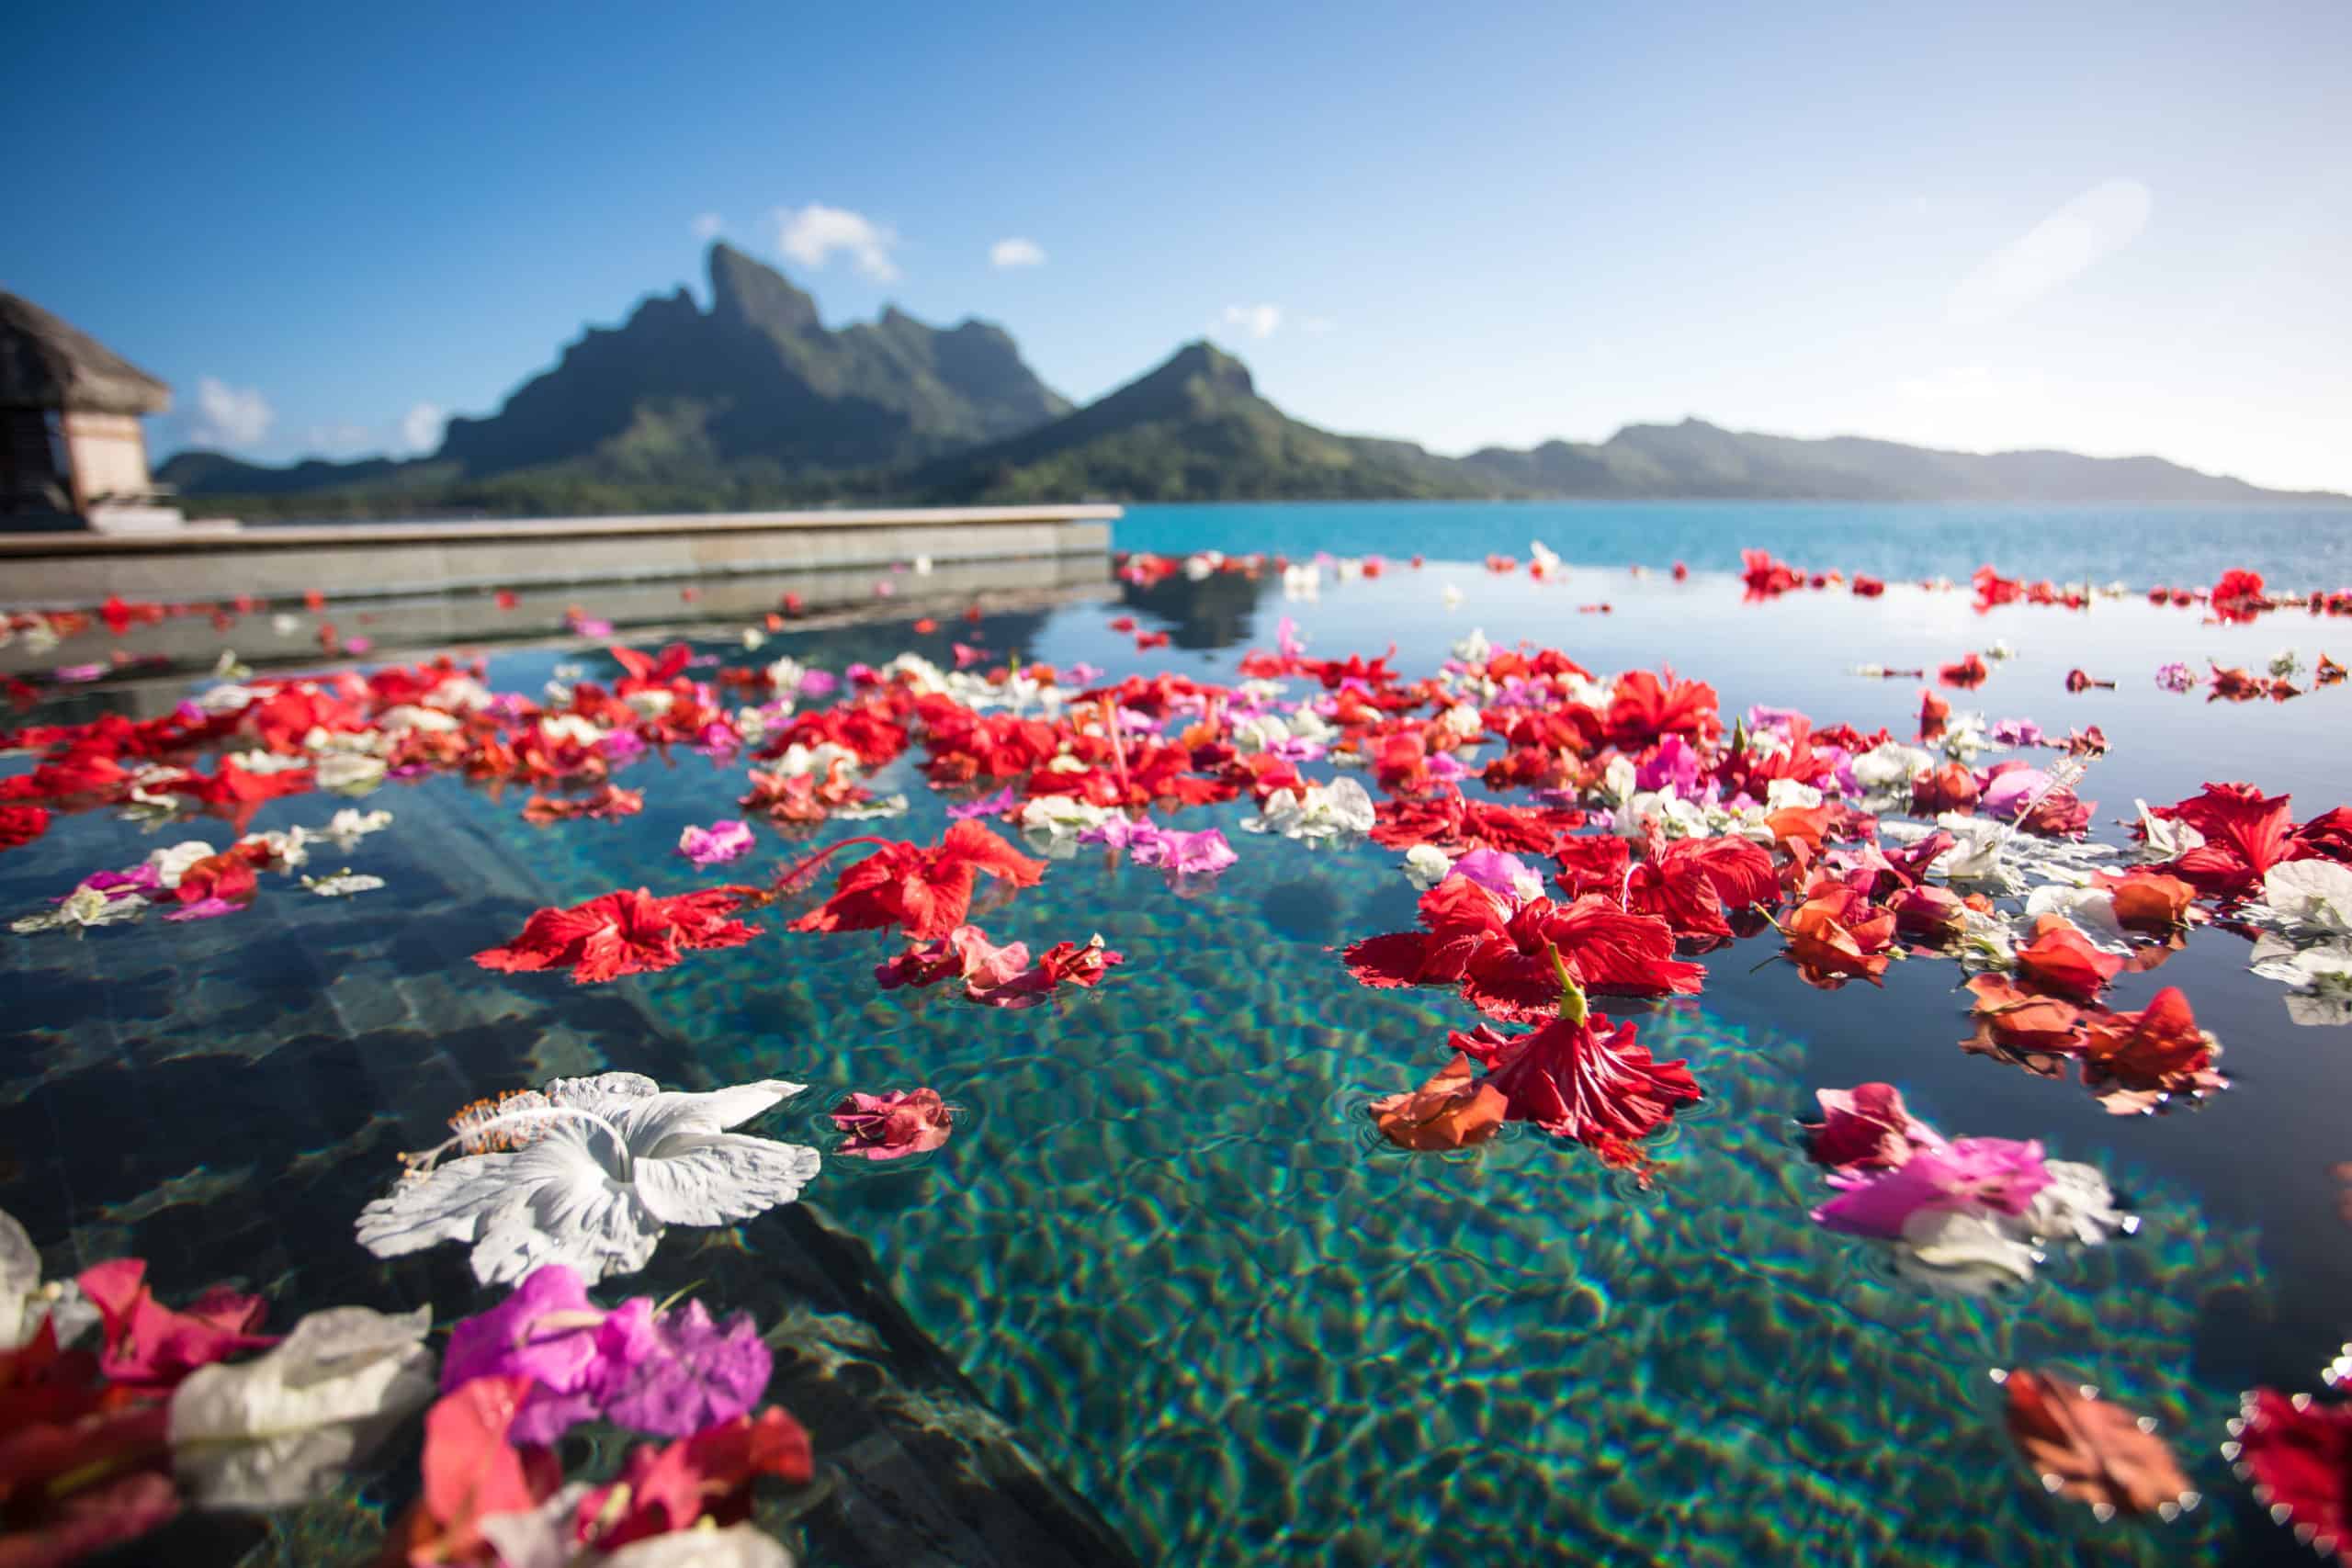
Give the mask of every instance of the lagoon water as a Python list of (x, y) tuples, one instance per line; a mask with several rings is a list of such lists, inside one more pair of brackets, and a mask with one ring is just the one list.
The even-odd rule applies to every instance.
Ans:
[(1962, 581), (1987, 562), (2009, 575), (2064, 582), (2205, 585), (2233, 566), (2263, 572), (2275, 581), (2334, 588), (2352, 584), (2352, 503), (2046, 504), (1595, 501), (1591, 502), (1250, 503), (1134, 506), (1114, 530), (1123, 548), (1173, 553), (1202, 549), (1309, 555), (1317, 551), (1477, 561), (1493, 553), (1526, 559), (1530, 539), (1539, 539), (1574, 563), (1663, 568), (1679, 559), (1700, 570), (1737, 570), (1743, 547), (1762, 548), (1804, 567), (1867, 572), (1892, 581), (1942, 577)]
[[(2208, 930), (2162, 970), (2118, 982), (2119, 1009), (2177, 984), (2222, 1041), (2234, 1088), (2201, 1109), (2109, 1117), (2080, 1089), (1961, 1053), (1967, 1003), (1948, 964), (1897, 964), (1883, 987), (1815, 992), (1756, 941), (1711, 956), (1706, 994), (1640, 1020), (1658, 1055), (1687, 1055), (1709, 1097), (1662, 1140), (1659, 1184), (1644, 1193), (1573, 1145), (1518, 1135), (1463, 1156), (1403, 1156), (1371, 1136), (1363, 1105), (1428, 1077), (1474, 1015), (1450, 995), (1355, 987), (1332, 949), (1414, 919), (1394, 851), (1315, 849), (1238, 831), (1245, 807), (1189, 809), (1180, 825), (1224, 827), (1242, 858), (1211, 890), (1186, 897), (1089, 848), (989, 923), (1041, 945), (1098, 931), (1130, 960), (1101, 990), (1031, 1013), (873, 988), (886, 939), (783, 933), (601, 987), (476, 970), (468, 955), (510, 937), (533, 907), (696, 880), (671, 851), (683, 826), (734, 817), (743, 766), (686, 754), (618, 773), (648, 795), (641, 818), (531, 829), (504, 799), (444, 776), (377, 791), (396, 824), (348, 857), (391, 886), (345, 903), (276, 895), (237, 919), (0, 942), (11, 1042), (0, 1062), (0, 1206), (23, 1218), (56, 1269), (138, 1251), (167, 1291), (232, 1277), (271, 1294), (277, 1322), (334, 1301), (479, 1310), (451, 1257), (379, 1265), (351, 1243), (351, 1216), (461, 1101), (561, 1074), (620, 1067), (693, 1086), (775, 1074), (815, 1086), (768, 1130), (811, 1142), (839, 1092), (932, 1084), (967, 1113), (943, 1150), (895, 1167), (830, 1161), (809, 1198), (871, 1239), (910, 1309), (1015, 1426), (1155, 1563), (1941, 1563), (2306, 1562), (2215, 1455), (2241, 1388), (2304, 1388), (2352, 1327), (2352, 1240), (2337, 1215), (2352, 1029), (2297, 1027), (2233, 935)], [(1216, 576), (980, 624), (978, 640), (1032, 658), (1222, 679), (1289, 614), (1315, 653), (1381, 652), (1418, 675), (1469, 629), (1552, 644), (1601, 671), (1666, 664), (1718, 686), (1726, 716), (1759, 702), (1908, 735), (1918, 683), (1855, 678), (1855, 664), (1935, 665), (2003, 637), (2019, 651), (1956, 706), (2107, 731), (2114, 749), (2080, 786), (2104, 840), (2136, 796), (2170, 802), (2219, 777), (2293, 792), (2299, 819), (2347, 798), (2346, 687), (2240, 707), (2158, 691), (2159, 662), (2259, 664), (2279, 647), (2352, 657), (2346, 623), (2281, 615), (2236, 627), (2136, 601), (1991, 612), (1900, 581), (1995, 563), (2014, 575), (2205, 582), (2231, 564), (2328, 588), (2346, 582), (2347, 512), (1996, 513), (1982, 509), (1316, 506), (1139, 509), (1118, 526), (1122, 547), (1422, 552), (1431, 562), (1284, 603), (1278, 580)], [(2053, 1155), (2098, 1165), (2143, 1219), (2138, 1235), (2053, 1257), (2030, 1287), (1982, 1303), (1922, 1296), (1861, 1247), (1806, 1222), (1823, 1190), (1792, 1128), (1817, 1089), (1885, 1078), (1945, 1132), (2044, 1139)], [(1991, 1368), (2058, 1362), (2160, 1419), (2209, 1501), (2177, 1525), (2104, 1525), (2043, 1495), (2003, 1438)], [(13, 914), (153, 846), (132, 824), (91, 813), (0, 859), (0, 910)], [(756, 1294), (763, 1221), (731, 1233), (675, 1232), (631, 1291), (662, 1295), (723, 1270), (763, 1319), (791, 1304)], [(1899, 580), (1882, 601), (1812, 592), (1749, 604), (1720, 568), (1744, 546)], [(911, 647), (943, 661), (963, 625), (918, 637), (906, 619), (779, 638), (768, 647), (835, 670)], [(536, 694), (561, 659), (612, 674), (602, 652), (548, 648), (494, 655), (490, 684)], [(1532, 538), (1595, 566), (1546, 584), (1470, 564)], [(876, 782), (915, 798), (891, 837), (933, 839), (944, 818), (909, 755)], [(1147, 655), (1105, 623), (1124, 612), (1173, 637)], [(255, 828), (324, 818), (316, 796), (266, 805)], [(1618, 569), (1680, 558), (1700, 569), (1688, 583)], [(2117, 690), (2066, 694), (2073, 666), (2118, 679)], [(766, 829), (754, 875), (799, 852)], [(106, 698), (83, 694), (41, 716), (89, 717)], [(743, 663), (728, 627), (696, 648)]]

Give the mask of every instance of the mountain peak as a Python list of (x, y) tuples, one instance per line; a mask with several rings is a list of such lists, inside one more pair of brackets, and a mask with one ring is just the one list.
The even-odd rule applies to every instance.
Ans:
[(723, 241), (714, 241), (707, 256), (714, 318), (725, 322), (745, 324), (780, 338), (821, 330), (814, 299), (791, 284), (781, 273), (736, 250)]
[(1161, 382), (1188, 382), (1197, 378), (1205, 381), (1210, 391), (1247, 397), (1255, 395), (1254, 379), (1246, 365), (1204, 338), (1186, 344), (1158, 369), (1146, 376), (1138, 385)]

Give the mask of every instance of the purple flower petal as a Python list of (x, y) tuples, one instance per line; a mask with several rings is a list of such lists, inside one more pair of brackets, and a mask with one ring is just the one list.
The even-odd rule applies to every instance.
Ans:
[(597, 1334), (600, 1353), (597, 1396), (605, 1416), (617, 1424), (648, 1434), (682, 1438), (752, 1410), (764, 1392), (772, 1371), (772, 1355), (748, 1313), (736, 1313), (723, 1325), (716, 1323), (700, 1302), (692, 1302), (655, 1318), (650, 1299), (638, 1297), (612, 1313)]

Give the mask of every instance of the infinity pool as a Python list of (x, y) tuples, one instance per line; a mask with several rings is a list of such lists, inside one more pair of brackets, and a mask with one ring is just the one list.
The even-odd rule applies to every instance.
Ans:
[[(2342, 1222), (2346, 1027), (2299, 1027), (2238, 935), (2202, 929), (2159, 969), (2118, 976), (2108, 1005), (2123, 1010), (2178, 986), (2222, 1043), (2228, 1091), (2158, 1116), (2110, 1115), (2081, 1088), (1961, 1051), (1972, 1002), (1952, 963), (1912, 959), (1833, 993), (1805, 985), (1769, 930), (1708, 954), (1702, 995), (1628, 1010), (1657, 1057), (1686, 1057), (1705, 1095), (1649, 1142), (1651, 1184), (1521, 1122), (1471, 1150), (1408, 1155), (1378, 1135), (1366, 1107), (1427, 1079), (1478, 1015), (1450, 991), (1360, 987), (1338, 950), (1416, 923), (1398, 850), (1247, 832), (1250, 800), (1183, 808), (1165, 822), (1222, 829), (1239, 859), (1212, 882), (1186, 886), (1085, 843), (984, 921), (997, 940), (1102, 940), (1126, 960), (1100, 985), (1024, 1010), (967, 1006), (951, 988), (881, 991), (874, 969), (904, 945), (883, 933), (794, 933), (767, 913), (756, 941), (597, 986), (476, 966), (536, 910), (627, 888), (764, 881), (800, 855), (851, 835), (935, 841), (954, 799), (927, 787), (919, 744), (864, 783), (910, 798), (907, 816), (762, 835), (751, 860), (701, 873), (673, 852), (683, 829), (739, 818), (748, 761), (678, 748), (615, 769), (644, 809), (625, 820), (525, 821), (524, 798), (442, 773), (344, 799), (271, 799), (251, 826), (315, 823), (341, 806), (390, 809), (392, 824), (333, 858), (387, 885), (342, 900), (272, 892), (235, 917), (0, 939), (11, 1044), (0, 1059), (0, 1196), (60, 1271), (130, 1252), (178, 1294), (225, 1278), (267, 1295), (276, 1322), (341, 1301), (464, 1315), (489, 1302), (450, 1251), (381, 1264), (353, 1241), (353, 1218), (467, 1100), (608, 1068), (697, 1088), (779, 1077), (812, 1086), (765, 1123), (772, 1136), (827, 1147), (843, 1093), (931, 1086), (959, 1111), (945, 1146), (902, 1162), (829, 1158), (804, 1199), (872, 1243), (904, 1305), (1030, 1445), (1153, 1562), (2035, 1562), (2300, 1560), (2217, 1452), (2244, 1388), (2306, 1389), (2352, 1328), (2352, 1259)], [(2164, 663), (2264, 667), (2284, 647), (2312, 664), (2345, 623), (2278, 613), (2241, 626), (2135, 600), (1973, 612), (1966, 592), (1803, 592), (1744, 604), (1736, 579), (1575, 571), (1561, 582), (1432, 563), (1285, 598), (1279, 571), (1175, 578), (1102, 602), (915, 630), (914, 617), (775, 636), (750, 653), (730, 626), (700, 628), (694, 651), (741, 667), (786, 656), (834, 674), (910, 649), (952, 667), (955, 640), (1023, 660), (1234, 684), (1245, 649), (1272, 649), (1282, 615), (1315, 657), (1394, 653), (1401, 679), (1433, 674), (1464, 634), (1555, 647), (1596, 673), (1664, 667), (1714, 685), (1726, 724), (1756, 704), (1910, 739), (1934, 668), (2005, 640), (2016, 652), (1951, 705), (2107, 737), (2080, 783), (2095, 840), (2120, 845), (2133, 808), (2245, 778), (2309, 818), (2346, 798), (2344, 687), (2286, 702), (2211, 703), (2154, 682)], [(1807, 1220), (1828, 1193), (1797, 1128), (1820, 1090), (1880, 1079), (1943, 1132), (2033, 1140), (2102, 1172), (2139, 1225), (2100, 1247), (2054, 1249), (2030, 1284), (1979, 1299), (1936, 1294), (1897, 1276), (1881, 1252)], [(2159, 1424), (2205, 1501), (2176, 1522), (2097, 1521), (2036, 1483), (2005, 1436), (1994, 1368), (2064, 1366)], [(142, 828), (99, 809), (0, 856), (0, 913), (41, 908), (85, 875), (221, 823)], [(721, 1274), (763, 1323), (793, 1305), (758, 1267), (773, 1215), (730, 1229), (673, 1232), (631, 1291), (662, 1296)], [(484, 683), (537, 699), (550, 679), (615, 681), (620, 667), (592, 640), (493, 652)], [(102, 687), (43, 703), (27, 721), (87, 720), (113, 701)], [(1859, 665), (1927, 669), (1929, 680), (1858, 677)], [(384, 1490), (355, 1493), (363, 1535)], [(2072, 668), (2118, 682), (2070, 694)], [(1140, 650), (1122, 615), (1170, 642)]]

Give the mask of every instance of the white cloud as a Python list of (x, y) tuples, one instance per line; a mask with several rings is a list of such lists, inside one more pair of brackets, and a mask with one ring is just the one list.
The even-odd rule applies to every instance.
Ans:
[(888, 253), (898, 242), (896, 231), (856, 212), (812, 203), (803, 209), (777, 209), (778, 247), (785, 255), (813, 269), (821, 268), (835, 251), (845, 253), (859, 271), (874, 282), (888, 283), (900, 276)]
[(446, 411), (429, 402), (420, 401), (412, 407), (400, 420), (397, 428), (397, 448), (412, 454), (423, 454), (437, 448), (441, 440), (447, 417)]
[(1280, 307), (1267, 302), (1254, 305), (1229, 305), (1223, 310), (1222, 324), (1238, 329), (1256, 338), (1262, 339), (1272, 336), (1281, 325), (1282, 314)]
[(263, 440), (274, 422), (275, 412), (258, 389), (236, 389), (209, 376), (199, 378), (197, 391), (197, 416), (188, 429), (191, 445), (220, 448), (251, 447)]
[(1039, 265), (1044, 264), (1046, 258), (1045, 251), (1034, 241), (1020, 236), (1000, 240), (989, 248), (989, 258), (992, 265), (1000, 269)]
[(2076, 276), (2133, 241), (2146, 226), (2153, 202), (2149, 187), (2136, 180), (2114, 178), (2075, 197), (2022, 235), (1995, 251), (1964, 277), (1951, 296), (1947, 314), (1954, 325), (1984, 325), (2002, 320)]
[(691, 221), (692, 231), (698, 241), (707, 241), (715, 239), (723, 232), (725, 225), (722, 216), (716, 212), (705, 212), (696, 215)]

